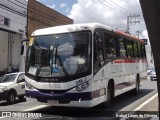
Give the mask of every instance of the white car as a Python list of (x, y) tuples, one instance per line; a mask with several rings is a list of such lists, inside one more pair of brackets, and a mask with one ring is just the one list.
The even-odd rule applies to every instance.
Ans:
[(147, 69), (147, 73), (149, 76), (152, 71), (154, 69), (152, 67), (148, 67)]
[(156, 75), (156, 71), (153, 69), (150, 73), (150, 77), (151, 81), (156, 81), (157, 79)]
[(24, 74), (25, 76), (24, 72), (17, 72), (19, 73), (14, 73), (6, 74), (0, 77), (0, 101), (3, 100), (8, 100), (6, 101), (10, 104), (13, 104), (15, 101), (17, 96), (20, 100), (25, 100), (25, 83)]

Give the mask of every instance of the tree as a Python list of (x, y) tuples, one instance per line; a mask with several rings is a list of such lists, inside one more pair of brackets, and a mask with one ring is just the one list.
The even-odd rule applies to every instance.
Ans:
[[(140, 0), (140, 2), (144, 18), (148, 32), (150, 41), (153, 54), (154, 58), (155, 67), (157, 78), (158, 97), (159, 101), (158, 99), (159, 105), (160, 105), (160, 4), (160, 0)], [(160, 106), (159, 107), (158, 106), (159, 112), (159, 116), (160, 114)]]

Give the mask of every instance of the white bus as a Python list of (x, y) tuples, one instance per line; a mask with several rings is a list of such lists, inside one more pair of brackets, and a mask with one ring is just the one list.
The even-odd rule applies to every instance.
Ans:
[(26, 97), (36, 98), (40, 102), (42, 102), (57, 106), (85, 107), (92, 107), (102, 103), (103, 106), (108, 106), (112, 102), (114, 97), (119, 95), (132, 89), (134, 94), (138, 93), (141, 82), (147, 80), (147, 64), (146, 60), (144, 43), (142, 40), (128, 34), (112, 29), (109, 27), (96, 23), (89, 23), (87, 24), (76, 24), (59, 26), (36, 30), (32, 35), (30, 39), (29, 48), (27, 52), (26, 65), (25, 69), (26, 91)]

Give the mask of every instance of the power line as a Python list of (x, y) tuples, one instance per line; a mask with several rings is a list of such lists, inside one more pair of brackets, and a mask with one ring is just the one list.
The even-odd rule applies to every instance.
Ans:
[(136, 14), (120, 6), (111, 0), (108, 1), (110, 1), (117, 6), (119, 7), (117, 8), (121, 8), (120, 9), (125, 11), (126, 12), (130, 14), (133, 13), (131, 14)]
[[(9, 9), (12, 9), (20, 14), (22, 14), (23, 16), (24, 13), (25, 12), (17, 8), (12, 6), (11, 4), (7, 4), (5, 0), (5, 2), (0, 1), (2, 2), (0, 2), (1, 6), (5, 7)], [(11, 2), (10, 0), (9, 2)]]
[[(33, 12), (39, 15), (42, 16), (42, 15), (40, 15), (40, 14), (43, 14), (43, 17), (47, 18), (46, 17), (51, 17), (49, 18), (49, 21), (50, 19), (53, 19), (53, 16), (47, 15), (47, 14), (41, 11), (38, 11), (39, 13), (36, 12), (38, 10), (30, 6), (28, 6), (30, 9), (32, 9), (32, 10), (28, 10), (30, 11)], [(61, 21), (65, 23), (66, 21), (63, 21), (62, 19), (58, 19), (57, 17), (55, 20), (57, 22), (61, 23), (59, 21)], [(14, 0), (17, 1), (19, 3), (24, 5), (27, 6), (27, 5), (25, 5), (25, 4), (17, 0)], [(54, 12), (58, 13), (57, 11)], [(39, 14), (39, 13), (41, 13)], [(47, 16), (45, 17), (45, 16)], [(32, 11), (33, 10), (33, 11)], [(59, 14), (60, 14), (60, 13)], [(64, 15), (63, 15), (64, 16)], [(66, 16), (65, 16), (66, 17)], [(57, 20), (56, 19), (57, 19)], [(58, 20), (58, 21), (57, 21)]]
[[(50, 16), (44, 13), (45, 12), (38, 11), (34, 8), (30, 7), (28, 8), (32, 9), (34, 10), (29, 10), (29, 11), (39, 15), (40, 16), (49, 20), (53, 20), (52, 19), (57, 22), (62, 24), (66, 22), (60, 19), (58, 19), (56, 18), (55, 20), (53, 16)], [(22, 13), (19, 11), (15, 10), (12, 6), (10, 7), (7, 6), (9, 5), (3, 2), (0, 2), (3, 4), (0, 4), (0, 7), (11, 12), (24, 17), (27, 18), (27, 15), (23, 13)], [(42, 23), (45, 25), (50, 26), (54, 26), (47, 23), (41, 22), (40, 21), (40, 20), (37, 19), (32, 17), (32, 20), (35, 20), (40, 22), (41, 23)], [(24, 7), (13, 2), (9, 0), (7, 1), (18, 6), (25, 9), (26, 10), (28, 9)], [(19, 3), (24, 5), (26, 6), (28, 5), (26, 5), (21, 2), (17, 0), (14, 1), (20, 2)], [(31, 16), (28, 16), (28, 18), (31, 18)], [(58, 20), (60, 21), (57, 21)], [(63, 22), (60, 22), (61, 21)]]
[[(116, 9), (116, 11), (126, 15), (126, 16), (130, 16), (131, 14), (133, 14), (132, 16), (136, 14), (120, 6), (111, 0), (108, 1), (104, 0), (103, 4), (105, 4), (106, 5), (105, 3), (108, 3), (109, 5), (106, 6), (109, 7), (115, 10)], [(141, 24), (142, 24), (143, 28), (145, 28), (146, 29), (145, 25), (142, 24), (142, 23)], [(103, 2), (98, 0), (100, 2), (102, 3)], [(111, 3), (108, 2), (110, 1)], [(104, 2), (106, 2), (104, 3)], [(109, 5), (111, 5), (109, 6)], [(112, 3), (112, 4), (111, 3)], [(118, 10), (118, 11), (117, 10)]]
[[(25, 25), (27, 24), (20, 23), (16, 21), (8, 19), (10, 20), (8, 21), (11, 21), (18, 24)], [(1, 11), (1, 13), (9, 15), (11, 14)], [(3, 9), (3, 8), (2, 7), (2, 9)]]
[(27, 9), (27, 5), (26, 7), (24, 7), (16, 3), (9, 0), (7, 0), (7, 1), (20, 7), (26, 10)]
[[(109, 6), (111, 5), (106, 4), (106, 0), (105, 3), (99, 0), (96, 0), (108, 7), (114, 10), (119, 13), (123, 14), (123, 15), (127, 16), (127, 14), (116, 9), (115, 9), (113, 5)], [(112, 6), (112, 7), (111, 8), (111, 6)]]
[(23, 17), (27, 18), (27, 15), (24, 14), (19, 12), (20, 11), (17, 11), (4, 5), (0, 3), (0, 8), (4, 9), (10, 12), (14, 13)]

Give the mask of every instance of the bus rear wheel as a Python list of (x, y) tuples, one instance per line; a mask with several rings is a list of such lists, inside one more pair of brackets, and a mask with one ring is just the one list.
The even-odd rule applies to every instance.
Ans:
[(140, 87), (139, 89), (140, 85), (139, 77), (137, 75), (135, 87), (133, 90), (133, 94), (136, 95), (140, 92), (139, 91)]

